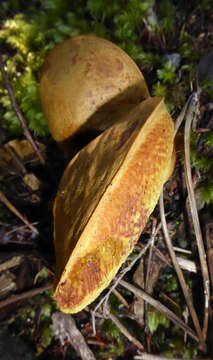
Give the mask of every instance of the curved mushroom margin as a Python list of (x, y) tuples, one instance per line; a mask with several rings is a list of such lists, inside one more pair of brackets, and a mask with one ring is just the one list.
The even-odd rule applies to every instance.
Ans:
[[(92, 302), (109, 284), (122, 264), (133, 249), (145, 225), (159, 198), (163, 185), (171, 174), (174, 163), (173, 149), (174, 131), (173, 122), (161, 98), (149, 98), (139, 105), (126, 116), (122, 123), (115, 125), (89, 144), (86, 148), (79, 152), (70, 163), (62, 178), (54, 208), (55, 226), (54, 234), (55, 240), (56, 256), (60, 265), (57, 272), (60, 279), (56, 288), (54, 296), (60, 309), (67, 313), (76, 313)], [(109, 163), (105, 164), (106, 151), (98, 152), (98, 145), (111, 143), (120, 148), (123, 155), (114, 170), (113, 175), (103, 180), (104, 184), (97, 194), (94, 205), (86, 215), (78, 211), (88, 199), (85, 195), (72, 203), (72, 199), (67, 202), (67, 185), (77, 173), (79, 179), (84, 176), (75, 165), (82, 162), (82, 153), (88, 160), (88, 171), (94, 174), (94, 165), (89, 155), (94, 152), (95, 168), (104, 163), (104, 168), (110, 173), (112, 164), (116, 163), (116, 154), (107, 147), (111, 157)], [(78, 224), (82, 227), (76, 239), (73, 231), (72, 218), (76, 214), (79, 218)], [(66, 221), (66, 231), (62, 233), (61, 221)], [(88, 193), (93, 192), (89, 183), (85, 183)], [(113, 136), (113, 132), (120, 128), (120, 135)], [(70, 181), (67, 177), (68, 172), (70, 176)], [(64, 272), (60, 274), (64, 266)]]

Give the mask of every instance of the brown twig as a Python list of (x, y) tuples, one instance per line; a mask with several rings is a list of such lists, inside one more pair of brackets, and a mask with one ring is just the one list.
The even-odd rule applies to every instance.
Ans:
[(188, 192), (190, 207), (195, 234), (200, 260), (201, 268), (203, 279), (204, 294), (205, 300), (204, 310), (203, 331), (203, 335), (204, 339), (206, 339), (208, 327), (209, 308), (210, 292), (210, 285), (208, 269), (205, 250), (201, 231), (198, 214), (195, 196), (192, 181), (191, 167), (190, 154), (190, 131), (192, 122), (195, 114), (196, 115), (198, 111), (197, 107), (198, 105), (197, 94), (194, 94), (190, 103), (186, 118), (185, 125), (184, 139), (185, 159), (184, 165), (185, 169), (186, 184)]
[(191, 100), (192, 96), (190, 96), (184, 106), (175, 122), (174, 133), (174, 137), (176, 136), (177, 132), (179, 129), (184, 119), (186, 112)]
[(161, 297), (171, 304), (172, 304), (173, 307), (176, 307), (176, 309), (180, 310), (180, 306), (170, 297), (165, 293), (161, 291), (160, 294)]
[[(179, 265), (183, 270), (187, 270), (187, 271), (196, 273), (197, 272), (197, 268), (195, 262), (192, 261), (185, 258), (180, 257), (176, 255), (177, 260)], [(155, 245), (154, 248), (153, 248), (155, 252), (157, 257), (161, 259), (161, 261), (162, 261), (169, 266), (172, 267), (172, 263), (170, 259), (168, 259)], [(179, 252), (187, 254), (191, 254), (191, 251), (189, 250), (178, 248), (173, 246), (173, 250), (177, 252)]]
[[(21, 225), (19, 226), (15, 226), (10, 230), (6, 232), (7, 237), (8, 236), (15, 232), (20, 231), (24, 231), (26, 233), (30, 233), (31, 231), (32, 230), (28, 228), (28, 225)], [(37, 223), (39, 222), (35, 222), (30, 225), (32, 226), (39, 224)]]
[(175, 246), (173, 246), (173, 248), (175, 252), (179, 252), (185, 254), (191, 255), (192, 253), (192, 251), (187, 249), (182, 248)]
[(199, 340), (197, 336), (192, 329), (185, 324), (180, 318), (165, 306), (157, 300), (156, 300), (144, 291), (127, 282), (123, 280), (120, 280), (120, 285), (121, 285), (135, 294), (137, 297), (141, 298), (157, 309), (158, 311), (162, 313), (166, 316), (174, 323), (180, 327), (186, 332), (194, 339), (199, 342)]
[(205, 342), (200, 325), (196, 312), (189, 293), (188, 288), (186, 283), (181, 269), (178, 263), (172, 244), (168, 231), (166, 221), (164, 208), (163, 195), (163, 191), (160, 196), (159, 205), (160, 203), (160, 212), (162, 227), (167, 247), (173, 263), (176, 272), (183, 292), (185, 299), (191, 315), (197, 333), (199, 338), (199, 340), (202, 346), (203, 350), (206, 348)]
[(1, 263), (0, 264), (0, 272), (7, 271), (9, 269), (16, 267), (21, 264), (21, 258), (22, 260), (21, 256), (13, 256), (12, 258)]
[(0, 201), (12, 212), (28, 226), (31, 230), (32, 231), (37, 234), (39, 233), (37, 229), (31, 224), (29, 222), (15, 207), (6, 197), (0, 190)]
[(211, 282), (212, 290), (213, 288), (213, 222), (210, 222), (206, 224), (206, 241), (207, 245), (208, 257), (209, 270)]
[(116, 317), (108, 311), (107, 310), (107, 314), (108, 316), (119, 329), (123, 334), (130, 342), (135, 344), (140, 350), (144, 350), (144, 346), (142, 345), (140, 341), (139, 341), (132, 335), (130, 333)]
[(23, 293), (22, 294), (14, 295), (4, 300), (0, 301), (0, 308), (2, 308), (19, 301), (22, 300), (26, 300), (24, 299), (30, 298), (39, 294), (44, 291), (46, 291), (52, 289), (53, 285), (51, 284), (47, 284), (43, 286), (30, 290)]
[(117, 289), (114, 289), (112, 292), (118, 299), (126, 308), (129, 308), (129, 305), (125, 298), (121, 295)]
[(161, 222), (158, 226), (156, 230), (156, 222), (158, 221), (154, 221), (153, 223), (152, 234), (152, 238), (151, 244), (149, 248), (149, 253), (148, 258), (147, 269), (145, 285), (145, 289), (147, 292), (151, 292), (149, 290), (149, 281), (151, 272), (152, 260), (153, 253), (153, 249), (155, 242), (155, 234), (157, 234), (161, 226)]
[(1, 53), (0, 56), (0, 70), (2, 74), (2, 78), (6, 89), (7, 89), (10, 100), (13, 108), (16, 114), (23, 129), (25, 135), (27, 139), (28, 140), (40, 161), (43, 166), (45, 165), (45, 160), (43, 156), (38, 147), (33, 139), (31, 134), (29, 130), (28, 129), (26, 122), (18, 105), (15, 98), (12, 87), (9, 80), (8, 76), (5, 70), (4, 64)]
[(165, 255), (164, 255), (160, 249), (157, 248), (159, 247), (154, 246), (154, 250), (157, 257), (163, 262), (170, 267), (172, 267), (171, 262), (171, 260)]
[(144, 360), (184, 360), (184, 358), (171, 358), (159, 356), (146, 353), (142, 353), (141, 355), (138, 355), (133, 358), (136, 360), (136, 359), (141, 360), (139, 359)]
[[(151, 271), (153, 266), (153, 260), (152, 262), (153, 256), (153, 249), (155, 245), (155, 238), (154, 234), (157, 234), (160, 229), (161, 225), (161, 223), (158, 224), (157, 231), (156, 228), (157, 221), (155, 218), (152, 225), (152, 240), (151, 244), (149, 248), (148, 260), (147, 267), (146, 275), (145, 284), (145, 291), (150, 294), (152, 293), (152, 282), (150, 282)], [(144, 302), (144, 311), (145, 329), (147, 335), (147, 339), (148, 343), (147, 346), (149, 352), (150, 350), (150, 345), (151, 347), (150, 341), (148, 341), (149, 338), (150, 340), (150, 332), (148, 324), (148, 303), (146, 302)], [(144, 288), (143, 286), (139, 286), (143, 288)]]

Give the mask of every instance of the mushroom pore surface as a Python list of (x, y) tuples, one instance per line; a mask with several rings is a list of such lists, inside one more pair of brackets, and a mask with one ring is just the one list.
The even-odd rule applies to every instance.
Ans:
[(166, 182), (172, 171), (174, 165), (173, 146), (174, 129), (172, 120), (161, 98), (148, 98), (124, 116), (123, 120), (109, 128), (84, 148), (72, 159), (64, 173), (59, 187), (54, 206), (54, 240), (57, 264), (55, 298), (60, 309), (67, 313), (76, 313), (92, 302), (108, 285), (132, 250), (157, 202), (164, 183)]

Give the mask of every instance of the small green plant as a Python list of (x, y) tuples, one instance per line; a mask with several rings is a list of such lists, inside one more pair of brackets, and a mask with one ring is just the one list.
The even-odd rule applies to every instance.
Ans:
[(178, 284), (177, 277), (171, 274), (169, 274), (168, 276), (167, 274), (166, 289), (169, 292), (177, 291), (178, 289)]
[(106, 356), (110, 356), (110, 352), (112, 354), (117, 354), (117, 356), (119, 356), (123, 354), (124, 350), (124, 345), (125, 343), (123, 335), (115, 324), (109, 319), (108, 319), (104, 321), (103, 328), (105, 334), (109, 341), (110, 341), (111, 339), (112, 343), (107, 351), (101, 352), (100, 355), (105, 358)]
[(175, 66), (170, 61), (166, 63), (162, 69), (158, 69), (157, 72), (158, 79), (162, 81), (165, 85), (167, 83), (171, 84), (174, 83), (177, 77)]
[(148, 323), (149, 329), (152, 334), (158, 329), (159, 325), (163, 325), (166, 329), (167, 328), (170, 326), (170, 320), (161, 313), (155, 310), (153, 307), (149, 306), (148, 315)]

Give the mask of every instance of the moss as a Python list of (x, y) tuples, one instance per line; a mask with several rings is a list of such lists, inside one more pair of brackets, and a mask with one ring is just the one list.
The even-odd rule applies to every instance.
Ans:
[(120, 331), (118, 327), (109, 319), (108, 319), (104, 321), (103, 326), (103, 330), (108, 341), (112, 342), (111, 343), (108, 349), (99, 353), (99, 356), (102, 358), (110, 357), (110, 354), (115, 354), (118, 356), (122, 355), (124, 351), (125, 339), (123, 335)]
[[(17, 100), (30, 128), (36, 135), (43, 136), (47, 135), (48, 131), (41, 109), (38, 88), (41, 66), (48, 51), (57, 43), (71, 36), (93, 33), (113, 41), (125, 50), (139, 65), (145, 72), (149, 84), (149, 76), (151, 72), (153, 95), (164, 96), (170, 112), (176, 107), (180, 108), (185, 102), (187, 90), (192, 79), (194, 66), (199, 56), (195, 49), (193, 38), (185, 26), (182, 31), (177, 25), (184, 16), (184, 11), (174, 2), (170, 0), (164, 0), (157, 4), (152, 0), (146, 0), (142, 2), (135, 0), (126, 1), (122, 0), (108, 2), (107, 7), (104, 0), (71, 1), (71, 3), (64, 0), (47, 0), (39, 1), (27, 5), (24, 13), (19, 13), (23, 8), (19, 2), (13, 0), (3, 1), (3, 6), (1, 12), (3, 18), (16, 12), (15, 16), (2, 21), (0, 33), (0, 41), (6, 48), (10, 47), (9, 54), (5, 59), (8, 73), (12, 82)], [(1, 90), (1, 96), (0, 103), (3, 107), (3, 126), (10, 132), (19, 134), (21, 130), (15, 115), (12, 110), (6, 92)], [(158, 51), (160, 46), (164, 46), (171, 43), (171, 49), (174, 49), (174, 38), (176, 47), (175, 51), (180, 53), (183, 59), (187, 59), (187, 63), (181, 64), (181, 68), (177, 71), (171, 63), (162, 64), (162, 50)], [(148, 34), (147, 40), (140, 41), (143, 33)], [(154, 39), (154, 47), (148, 43)], [(181, 89), (187, 89), (182, 94)], [(178, 77), (182, 73), (182, 80)], [(170, 51), (169, 45), (166, 51)], [(179, 95), (177, 100), (177, 90)]]
[(153, 307), (149, 306), (148, 315), (148, 323), (149, 329), (152, 335), (155, 331), (156, 331), (159, 325), (163, 325), (166, 329), (167, 328), (170, 326), (170, 321), (166, 316), (159, 312), (154, 309)]

